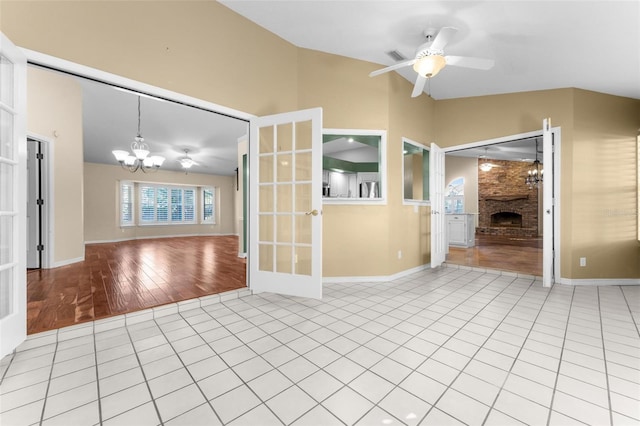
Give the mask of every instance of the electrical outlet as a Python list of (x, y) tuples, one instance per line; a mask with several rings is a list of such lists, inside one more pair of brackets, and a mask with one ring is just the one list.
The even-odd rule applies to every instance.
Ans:
[(400, 259), (402, 258), (402, 252), (400, 249), (397, 254), (399, 260)]
[(581, 257), (579, 261), (580, 263), (580, 267), (586, 267), (586, 257)]

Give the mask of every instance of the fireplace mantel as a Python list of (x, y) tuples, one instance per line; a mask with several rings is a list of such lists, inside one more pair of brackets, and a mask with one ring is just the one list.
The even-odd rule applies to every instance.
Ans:
[(491, 201), (513, 201), (517, 200), (528, 199), (530, 195), (526, 194), (513, 194), (511, 195), (492, 195), (486, 196), (485, 195), (484, 200)]

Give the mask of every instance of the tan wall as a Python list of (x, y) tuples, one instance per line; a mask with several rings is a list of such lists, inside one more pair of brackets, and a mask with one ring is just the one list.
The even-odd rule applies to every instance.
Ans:
[(256, 25), (215, 1), (21, 1), (1, 0), (0, 28), (16, 45), (170, 90), (257, 115), (262, 115), (296, 109), (297, 70), (296, 63), (298, 51), (296, 47)]
[[(638, 251), (625, 232), (601, 232), (606, 214), (585, 214), (584, 208), (594, 207), (585, 192), (594, 182), (607, 181), (614, 167), (597, 164), (581, 148), (611, 142), (610, 138), (633, 127), (638, 128), (638, 101), (589, 94), (575, 89), (563, 89), (459, 99), (434, 101), (424, 95), (416, 99), (409, 98), (410, 84), (394, 73), (370, 79), (367, 74), (378, 67), (374, 64), (297, 48), (214, 2), (56, 2), (12, 2), (2, 1), (1, 28), (17, 45), (254, 114), (264, 114), (309, 107), (323, 106), (325, 127), (388, 130), (388, 206), (326, 206), (324, 220), (324, 275), (329, 276), (387, 275), (422, 264), (428, 251), (424, 244), (430, 224), (427, 207), (415, 214), (412, 206), (402, 206), (399, 145), (403, 136), (427, 144), (433, 141), (445, 147), (537, 130), (544, 117), (551, 117), (553, 126), (562, 126), (561, 228), (562, 258), (561, 272), (564, 277), (638, 277)], [(627, 166), (615, 169), (620, 182), (628, 182), (636, 173), (624, 158), (612, 156)], [(587, 268), (576, 269), (578, 257), (588, 255)], [(605, 110), (604, 106), (623, 113), (624, 120)], [(397, 260), (397, 250), (411, 253)], [(621, 194), (612, 199), (627, 206)], [(625, 150), (630, 144), (623, 142), (618, 145)], [(627, 195), (638, 188), (632, 184)], [(575, 183), (588, 177), (583, 184)]]
[(84, 258), (83, 213), (83, 142), (82, 119), (82, 90), (78, 83), (71, 78), (28, 66), (27, 83), (27, 124), (28, 134), (47, 138), (53, 142), (53, 148), (50, 152), (53, 156), (53, 165), (52, 169), (54, 206), (53, 217), (53, 228), (54, 238), (52, 242), (53, 265), (64, 264)]
[[(575, 127), (574, 136), (572, 190), (570, 194), (573, 199), (571, 214), (572, 237), (570, 243), (572, 249), (570, 273), (573, 278), (640, 278), (640, 245), (637, 241), (637, 204), (638, 190), (636, 176), (637, 170), (636, 139), (640, 125), (640, 100), (617, 97), (581, 90), (575, 90)], [(579, 257), (586, 257), (586, 267), (579, 267)]]
[[(119, 166), (91, 163), (84, 163), (84, 180), (85, 242), (98, 242), (179, 235), (235, 234), (235, 176), (220, 176), (192, 173), (188, 174), (161, 170), (154, 174), (130, 173)], [(122, 179), (140, 182), (146, 182), (216, 187), (216, 224), (171, 225), (120, 227), (119, 216), (119, 183)], [(197, 198), (198, 212), (200, 209), (200, 194)]]

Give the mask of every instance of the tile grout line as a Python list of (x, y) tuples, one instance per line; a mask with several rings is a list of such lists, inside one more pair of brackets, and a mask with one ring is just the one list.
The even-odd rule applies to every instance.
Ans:
[(553, 411), (553, 405), (555, 400), (555, 396), (557, 391), (557, 386), (560, 375), (560, 373), (562, 362), (562, 356), (564, 352), (565, 344), (567, 337), (572, 308), (573, 308), (573, 303), (575, 296), (576, 290), (575, 285), (572, 290), (571, 300), (569, 304), (569, 308), (566, 321), (562, 347), (560, 354), (560, 357), (558, 361), (558, 369), (554, 383), (551, 400), (549, 406), (549, 411), (546, 424), (548, 426), (550, 426), (551, 418)]
[[(438, 319), (433, 321), (430, 325), (435, 323), (444, 317), (469, 300), (475, 295), (484, 290), (501, 277), (499, 274), (494, 279), (490, 281), (483, 285), (472, 294), (468, 296), (463, 300), (457, 303), (455, 307), (450, 308), (446, 313), (442, 313)], [(471, 281), (465, 283), (459, 287), (437, 300), (440, 301), (455, 293), (457, 291), (468, 286), (468, 285), (473, 284), (475, 279), (479, 278), (488, 274), (487, 272), (471, 271), (467, 272), (474, 272), (480, 274)], [(518, 279), (515, 277), (511, 277), (512, 281), (496, 294), (492, 299), (493, 300), (501, 294), (510, 286), (513, 281)], [(382, 410), (386, 412), (388, 411), (379, 406), (379, 402), (373, 404), (375, 405), (358, 419), (361, 420), (372, 410), (377, 407)], [(384, 400), (392, 391), (400, 387), (399, 385), (392, 382), (389, 382), (394, 385), (392, 389), (384, 395), (380, 401)], [(423, 417), (422, 419), (423, 421), (436, 404), (430, 404), (419, 397), (417, 398), (432, 406)], [(429, 359), (431, 359), (431, 356), (427, 356), (425, 360), (421, 362), (418, 366), (410, 370), (414, 372)], [(452, 335), (446, 340), (438, 346), (434, 353), (439, 349), (440, 349), (454, 336)], [(383, 360), (380, 360), (373, 365), (366, 371), (370, 371), (371, 368)], [(388, 355), (379, 354), (383, 356), (383, 359), (389, 358)], [(415, 300), (425, 295), (420, 295), (413, 299)], [(428, 305), (431, 306), (437, 303), (437, 301)], [(470, 318), (472, 318), (476, 316), (480, 311), (479, 311)], [(472, 319), (468, 319), (465, 324), (469, 322)], [(443, 283), (439, 288), (447, 284)], [(389, 381), (385, 378), (380, 376), (382, 379)], [(446, 386), (447, 390), (451, 384), (450, 384)], [(371, 372), (374, 374), (379, 375), (375, 372)], [(424, 328), (427, 330), (429, 326)], [(417, 337), (417, 333), (416, 335), (412, 337)], [(401, 347), (404, 345), (397, 345)], [(439, 362), (438, 359), (434, 361)], [(411, 315), (416, 316), (417, 314)], [(393, 359), (390, 360), (394, 361)]]
[[(422, 417), (421, 422), (424, 421), (433, 410), (446, 392), (451, 389), (453, 384), (461, 374), (463, 374), (464, 369), (473, 361), (475, 356), (484, 346), (488, 340), (493, 334), (498, 326), (502, 324), (508, 313), (506, 313), (500, 323), (494, 327), (492, 332), (488, 335), (483, 343), (478, 348), (462, 368), (460, 368), (454, 379), (446, 386), (446, 388), (431, 406), (427, 413)], [(480, 314), (487, 306), (505, 292), (512, 284), (520, 278), (513, 277), (512, 281), (496, 294), (490, 301), (486, 302), (482, 308), (465, 322), (465, 325), (469, 324), (472, 320), (474, 318)], [(528, 289), (521, 294), (518, 298), (518, 301), (522, 299), (527, 292), (536, 281), (534, 278), (528, 285)], [(440, 347), (440, 348), (455, 336), (461, 328), (451, 335)], [(447, 413), (446, 414), (459, 421), (463, 422), (451, 414)], [(516, 302), (509, 310), (510, 313), (515, 307)], [(462, 392), (459, 392), (470, 398), (476, 400), (476, 399), (467, 395)]]
[[(496, 395), (492, 403), (488, 412), (483, 420), (482, 425), (485, 425), (488, 419), (490, 414), (494, 409), (502, 413), (503, 412), (495, 408), (495, 404), (500, 396), (509, 377), (512, 374), (520, 376), (512, 372), (513, 369), (528, 339), (536, 324), (537, 319), (539, 318), (544, 309), (546, 303), (552, 293), (551, 289), (549, 289), (546, 295), (539, 308), (535, 318), (532, 321), (531, 326), (528, 331), (518, 352), (514, 357), (510, 367), (501, 386), (500, 385)], [(532, 401), (527, 398), (524, 398), (530, 401), (536, 403), (535, 401)], [(513, 417), (505, 413), (503, 413), (508, 416), (514, 418)], [(514, 306), (514, 308), (517, 304), (517, 301)], [(550, 407), (547, 408), (550, 410)], [(528, 380), (530, 379), (524, 378)], [(515, 420), (519, 421), (518, 419)]]
[(604, 365), (604, 371), (605, 375), (607, 396), (608, 410), (610, 425), (613, 425), (613, 416), (611, 398), (611, 393), (609, 379), (607, 360), (606, 351), (606, 344), (604, 334), (604, 329), (602, 321), (602, 306), (600, 292), (600, 288), (596, 287), (597, 294), (598, 300), (598, 309), (600, 324), (600, 332), (602, 343), (602, 349)]
[[(163, 420), (160, 414), (159, 409), (154, 398), (149, 385), (147, 377), (137, 351), (129, 329), (125, 322), (124, 327), (127, 335), (132, 346), (135, 357), (139, 367), (152, 402), (157, 415), (160, 422), (159, 425), (163, 426), (164, 424)], [(118, 414), (112, 417), (114, 418), (124, 413), (132, 410), (138, 407), (137, 406)], [(144, 403), (140, 405), (141, 407)]]
[(103, 421), (102, 416), (102, 405), (100, 387), (100, 382), (98, 368), (98, 353), (96, 341), (95, 324), (92, 324), (92, 332), (94, 352), (95, 369), (96, 379), (97, 396), (98, 410), (98, 415), (99, 425), (102, 425)]
[(49, 390), (51, 385), (52, 375), (55, 364), (55, 360), (57, 355), (59, 343), (58, 340), (59, 330), (54, 334), (56, 334), (56, 339), (55, 348), (53, 354), (53, 358), (51, 364), (51, 369), (49, 374), (49, 378), (47, 384), (43, 405), (39, 422), (39, 426), (43, 424), (46, 407)]
[[(217, 398), (230, 392), (234, 390), (243, 385), (252, 392), (261, 403), (261, 404), (265, 405), (268, 410), (271, 411), (274, 416), (284, 424), (285, 424), (269, 406), (255, 392), (235, 370), (228, 363), (221, 355), (221, 354), (212, 347), (210, 342), (201, 337), (199, 332), (193, 328), (193, 325), (188, 322), (182, 314), (178, 311), (178, 315), (183, 318), (190, 328), (192, 328), (194, 331), (205, 343), (220, 359), (233, 374), (241, 381), (242, 385), (237, 386), (222, 393), (214, 398), (213, 399)], [(225, 424), (220, 417), (220, 416), (213, 406), (211, 400), (209, 400), (204, 392), (201, 388), (197, 381), (196, 381), (188, 370), (185, 365), (185, 368), (199, 390), (216, 416), (220, 421), (224, 425)], [(217, 321), (211, 313), (201, 308), (200, 308), (223, 328), (233, 336), (235, 336), (235, 333), (231, 332), (226, 325), (221, 323)], [(229, 423), (234, 421), (238, 418), (244, 415), (252, 410), (256, 408), (255, 406), (249, 410), (230, 420)], [(262, 358), (262, 356), (256, 352), (245, 343), (241, 341), (242, 343), (258, 357)], [(224, 305), (228, 309), (232, 310), (236, 314), (237, 314), (234, 310), (229, 308), (221, 300), (220, 304)], [(183, 365), (184, 365), (182, 360), (178, 354), (178, 357)], [(287, 389), (295, 385), (295, 383), (291, 386), (287, 387)], [(230, 349), (230, 351), (234, 349)], [(225, 351), (224, 353), (229, 351)], [(269, 362), (265, 360), (265, 362)]]

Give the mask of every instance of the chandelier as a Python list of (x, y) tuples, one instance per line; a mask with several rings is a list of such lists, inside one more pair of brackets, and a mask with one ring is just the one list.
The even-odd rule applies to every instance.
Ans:
[(543, 172), (542, 163), (538, 159), (538, 139), (536, 139), (536, 152), (535, 159), (527, 173), (525, 180), (525, 184), (527, 185), (529, 189), (538, 188), (542, 185), (543, 181)]
[(131, 145), (131, 152), (122, 150), (114, 150), (112, 152), (116, 159), (124, 169), (133, 173), (139, 170), (141, 170), (146, 173), (151, 172), (156, 172), (163, 163), (165, 158), (161, 156), (149, 156), (150, 151), (148, 146), (141, 135), (140, 127), (141, 119), (140, 96), (138, 96), (138, 128), (137, 135)]

